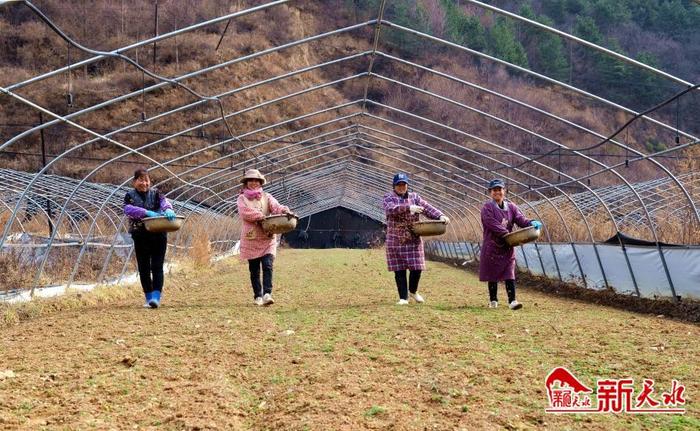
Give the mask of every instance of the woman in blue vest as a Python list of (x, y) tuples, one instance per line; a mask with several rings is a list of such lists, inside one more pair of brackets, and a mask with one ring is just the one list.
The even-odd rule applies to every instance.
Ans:
[(134, 189), (127, 193), (124, 200), (124, 211), (129, 219), (129, 230), (133, 239), (140, 279), (146, 300), (144, 307), (158, 308), (160, 304), (164, 276), (163, 271), (164, 260), (167, 248), (167, 233), (153, 233), (146, 230), (142, 220), (147, 217), (166, 216), (170, 220), (175, 219), (175, 214), (170, 203), (157, 189), (151, 187), (150, 178), (147, 169), (139, 169), (134, 172), (133, 185)]

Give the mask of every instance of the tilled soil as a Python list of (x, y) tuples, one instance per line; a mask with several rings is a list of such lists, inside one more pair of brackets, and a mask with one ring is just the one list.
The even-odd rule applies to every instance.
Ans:
[[(697, 325), (580, 302), (530, 290), (518, 292), (525, 307), (516, 313), (505, 308), (486, 309), (486, 287), (470, 274), (444, 263), (431, 263), (420, 284), (427, 303), (399, 307), (392, 275), (385, 271), (382, 250), (281, 250), (275, 264), (275, 305), (266, 308), (253, 305), (246, 267), (232, 259), (207, 270), (181, 270), (167, 278), (162, 309), (143, 309), (138, 293), (104, 304), (46, 313), (1, 330), (0, 376), (0, 429), (319, 429), (442, 429), (696, 429), (700, 426), (697, 398), (700, 377), (700, 329)], [(638, 392), (643, 378), (655, 379), (657, 391), (667, 390), (673, 378), (686, 385), (686, 415), (546, 415), (545, 376), (556, 366), (564, 366), (594, 388), (596, 379), (633, 377)]]

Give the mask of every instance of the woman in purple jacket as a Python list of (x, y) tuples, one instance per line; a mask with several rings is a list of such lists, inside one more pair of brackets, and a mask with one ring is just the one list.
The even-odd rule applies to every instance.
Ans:
[[(386, 254), (389, 271), (393, 271), (399, 295), (398, 305), (408, 305), (409, 294), (418, 303), (423, 303), (425, 299), (417, 292), (421, 273), (425, 268), (424, 252), (422, 239), (411, 231), (410, 226), (419, 220), (419, 214), (423, 214), (431, 219), (438, 219), (449, 223), (449, 219), (440, 211), (426, 202), (416, 193), (408, 191), (408, 176), (403, 173), (397, 173), (393, 179), (393, 192), (386, 194), (383, 200), (383, 205), (387, 220)], [(406, 270), (411, 271), (407, 282)]]
[(522, 304), (516, 300), (515, 289), (515, 251), (513, 247), (507, 245), (503, 237), (512, 231), (514, 225), (521, 227), (533, 226), (538, 229), (542, 228), (542, 223), (536, 220), (530, 220), (526, 218), (515, 204), (505, 200), (506, 191), (504, 182), (499, 179), (494, 179), (489, 183), (488, 190), (492, 200), (485, 203), (481, 210), (481, 217), (483, 228), (483, 243), (481, 249), (479, 266), (480, 270), (480, 281), (487, 281), (490, 300), (489, 307), (494, 309), (498, 307), (497, 292), (497, 282), (505, 281), (509, 306), (513, 311), (522, 308)]
[(176, 217), (171, 205), (163, 195), (151, 186), (150, 178), (147, 169), (137, 169), (134, 174), (133, 183), (134, 189), (127, 193), (124, 200), (124, 212), (129, 219), (129, 231), (132, 235), (140, 279), (146, 300), (144, 307), (158, 308), (160, 304), (164, 276), (163, 267), (167, 246), (167, 233), (153, 233), (146, 230), (142, 220), (147, 217), (165, 216), (171, 220)]

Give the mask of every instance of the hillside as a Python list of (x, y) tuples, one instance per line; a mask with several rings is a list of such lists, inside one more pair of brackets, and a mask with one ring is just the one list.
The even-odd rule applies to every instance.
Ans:
[[(198, 148), (203, 151), (173, 164), (178, 172), (205, 161), (213, 161), (206, 169), (228, 169), (252, 155), (248, 150), (239, 156), (216, 161), (230, 152), (243, 149), (242, 144), (214, 145), (231, 134), (216, 119), (220, 112), (215, 103), (205, 103), (162, 120), (150, 120), (155, 114), (196, 101), (192, 95), (181, 89), (165, 87), (140, 95), (138, 90), (155, 82), (134, 68), (116, 60), (106, 60), (18, 89), (18, 93), (63, 116), (126, 93), (135, 92), (132, 98), (78, 117), (80, 124), (103, 133), (134, 123), (130, 130), (112, 136), (132, 149), (174, 132), (193, 128), (182, 136), (159, 143), (145, 152), (156, 159), (167, 160)], [(225, 22), (158, 43), (153, 63), (153, 45), (130, 50), (125, 53), (152, 71), (174, 78), (221, 62), (369, 19), (376, 15), (377, 0), (355, 1), (338, 0), (325, 2), (297, 1), (234, 20), (222, 39)], [(542, 72), (584, 88), (592, 82), (601, 83), (601, 95), (616, 100), (620, 94), (636, 96), (629, 106), (648, 106), (672, 94), (677, 88), (647, 83), (660, 91), (620, 87), (620, 83), (643, 85), (631, 69), (602, 83), (594, 72), (582, 73), (598, 65), (584, 61), (585, 51), (572, 50), (572, 62), (564, 64), (557, 55), (546, 61), (544, 46), (562, 54), (562, 41), (544, 37), (460, 2), (429, 0), (399, 0), (389, 3), (386, 19), (470, 46), (470, 30), (483, 35), (483, 45), (474, 48)], [(629, 115), (588, 98), (462, 52), (389, 29), (383, 29), (380, 50), (500, 92), (607, 135), (629, 119)], [(108, 50), (153, 36), (155, 12), (152, 2), (141, 0), (132, 2), (95, 1), (88, 8), (83, 1), (38, 1), (36, 5), (77, 42), (95, 49)], [(374, 29), (366, 27), (230, 65), (183, 81), (205, 95), (216, 95), (258, 81), (370, 49)], [(20, 5), (6, 6), (0, 21), (0, 85), (7, 86), (84, 58)], [(379, 57), (373, 72), (439, 93), (508, 120), (572, 148), (589, 147), (601, 139), (461, 84), (435, 77), (406, 64)], [(532, 156), (553, 150), (551, 142), (379, 78), (372, 79), (368, 94), (372, 100), (425, 116)], [(230, 122), (236, 136), (257, 128), (362, 97), (366, 78), (358, 78), (238, 115)], [(226, 112), (232, 112), (313, 86), (367, 71), (369, 57), (365, 56), (221, 98)], [(198, 2), (194, 9), (184, 0), (159, 2), (158, 29), (159, 35), (212, 17), (264, 3), (260, 1)], [(99, 140), (71, 153), (65, 160), (54, 165), (50, 172), (81, 178), (104, 161), (123, 151)], [(647, 122), (637, 122), (627, 131), (623, 142), (644, 152), (657, 151), (688, 141)], [(35, 133), (6, 148), (0, 156), (1, 166), (34, 172), (41, 167), (40, 135)], [(7, 140), (40, 121), (36, 112), (2, 95), (0, 142)], [(579, 0), (580, 11), (567, 3), (561, 15), (550, 19), (557, 2), (550, 1), (518, 11), (564, 28), (586, 14), (597, 16), (592, 1)], [(44, 137), (50, 158), (92, 137), (60, 123), (45, 130)], [(692, 79), (698, 77), (697, 62), (691, 62), (694, 36), (682, 31), (675, 37), (689, 62), (660, 61), (660, 67)], [(129, 156), (98, 170), (90, 180), (121, 183), (135, 167), (145, 161)], [(243, 145), (247, 146), (336, 117), (330, 112), (246, 137)], [(684, 98), (681, 105), (655, 115), (685, 130), (699, 127), (691, 116), (697, 99)], [(542, 163), (581, 175), (592, 168), (565, 151), (541, 158)], [(474, 139), (442, 130), (443, 136), (510, 163), (519, 159)], [(683, 171), (695, 167), (697, 155), (689, 150), (661, 160), (669, 167)], [(604, 44), (618, 39), (627, 52), (636, 57), (641, 53), (626, 44), (627, 38), (638, 40), (641, 33), (616, 33), (616, 26), (603, 27), (606, 31)], [(619, 163), (630, 155), (609, 144), (593, 150), (607, 163)], [(633, 171), (624, 172), (631, 182), (657, 177), (659, 169), (639, 163)], [(369, 104), (368, 111), (416, 125), (420, 122)], [(472, 154), (422, 137), (428, 144), (468, 160)], [(657, 33), (639, 24), (647, 38), (667, 39), (665, 26)], [(603, 175), (593, 179), (593, 185), (603, 185), (615, 179)], [(698, 7), (682, 4), (695, 22)], [(265, 146), (266, 151), (283, 148), (285, 140)], [(564, 70), (544, 70), (548, 64), (560, 64)], [(626, 23), (644, 15), (636, 9)], [(511, 9), (515, 2), (492, 2)], [(427, 131), (439, 130), (433, 126), (420, 124)], [(213, 124), (196, 128), (201, 122), (211, 120)], [(615, 62), (605, 64), (620, 72)], [(273, 166), (276, 160), (258, 161)], [(654, 44), (651, 55), (662, 47)]]

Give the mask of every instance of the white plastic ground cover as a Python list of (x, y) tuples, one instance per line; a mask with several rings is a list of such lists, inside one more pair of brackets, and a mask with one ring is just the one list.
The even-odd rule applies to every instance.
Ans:
[[(544, 275), (551, 278), (572, 282), (584, 286), (574, 250), (574, 246), (586, 280), (586, 287), (594, 289), (605, 289), (605, 277), (609, 284), (616, 292), (624, 294), (636, 294), (634, 283), (621, 246), (610, 245), (574, 244), (562, 244), (530, 243), (516, 248), (516, 263), (520, 269), (536, 275)], [(641, 297), (672, 297), (669, 283), (656, 247), (636, 246), (627, 246), (626, 250)], [(700, 247), (676, 247), (662, 249), (673, 283), (676, 295), (687, 298), (700, 299)], [(478, 251), (478, 243), (452, 243), (432, 241), (427, 246), (429, 252), (442, 257), (470, 258), (472, 247)], [(596, 248), (605, 273), (604, 279), (596, 253)], [(555, 263), (553, 252), (556, 257)]]

